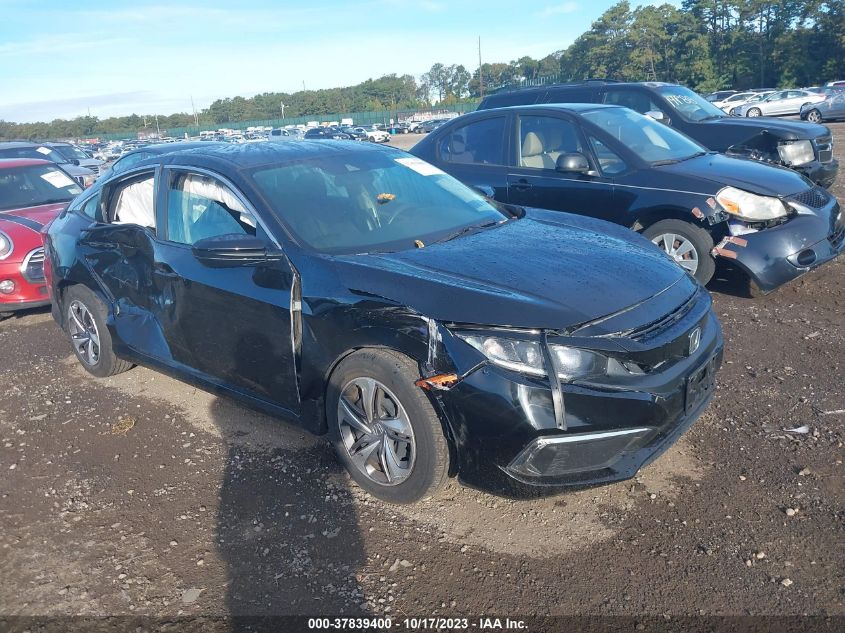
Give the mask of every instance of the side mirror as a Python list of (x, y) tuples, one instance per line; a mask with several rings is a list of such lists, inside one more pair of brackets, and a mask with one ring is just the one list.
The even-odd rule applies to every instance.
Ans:
[(192, 246), (192, 251), (197, 260), (208, 267), (219, 268), (252, 265), (280, 260), (283, 256), (281, 251), (277, 249), (261, 238), (245, 234), (225, 234), (199, 240)]
[(80, 161), (77, 159), (72, 159), (71, 158), (70, 163), (76, 166), (78, 166), (80, 165)]
[(587, 175), (590, 171), (590, 167), (589, 163), (584, 155), (578, 152), (561, 154), (557, 159), (555, 168), (557, 172), (572, 173), (577, 173)]
[(653, 119), (657, 121), (669, 125), (670, 121), (663, 111), (657, 110), (652, 110), (647, 112), (646, 111), (646, 116)]

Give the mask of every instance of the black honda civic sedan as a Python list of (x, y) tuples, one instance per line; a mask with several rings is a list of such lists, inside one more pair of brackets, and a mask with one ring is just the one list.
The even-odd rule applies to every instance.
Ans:
[(712, 152), (681, 133), (625, 107), (592, 104), (511, 107), (478, 111), (452, 120), (418, 143), (410, 152), (470, 185), (481, 188), (501, 202), (583, 214), (617, 223), (641, 232), (705, 285), (713, 276), (718, 260), (730, 262), (746, 273), (752, 295), (768, 293), (833, 259), (845, 249), (845, 216), (834, 196), (791, 169)]
[(299, 143), (232, 145), (190, 150), (149, 158), (76, 199), (48, 229), (45, 272), (52, 292), (54, 318), (64, 330), (80, 363), (94, 376), (109, 376), (141, 363), (296, 422), (315, 433), (328, 434), (352, 477), (371, 494), (392, 502), (411, 502), (435, 491), (450, 475), (483, 489), (516, 495), (627, 479), (669, 445), (704, 411), (712, 395), (724, 344), (708, 293), (690, 276), (637, 234), (594, 219), (499, 204), (488, 200), (426, 162), (395, 149), (351, 142), (306, 141)]

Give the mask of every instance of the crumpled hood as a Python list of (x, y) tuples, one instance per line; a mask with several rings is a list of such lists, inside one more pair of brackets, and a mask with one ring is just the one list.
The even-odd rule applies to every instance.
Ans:
[(698, 286), (684, 271), (645, 239), (624, 228), (604, 222), (563, 213), (530, 209), (523, 218), (425, 248), (385, 254), (338, 256), (334, 258), (342, 283), (354, 292), (386, 298), (440, 321), (514, 327), (562, 329), (614, 313), (647, 300), (672, 285), (685, 286), (671, 295), (689, 297)]
[(712, 153), (674, 164), (655, 167), (662, 175), (671, 175), (672, 188), (686, 189), (713, 195), (725, 186), (731, 186), (761, 195), (780, 197), (792, 195), (813, 187), (812, 183), (799, 173), (791, 169), (764, 163), (756, 160), (731, 157), (720, 154)]
[(746, 128), (749, 138), (753, 137), (764, 131), (768, 132), (779, 139), (786, 140), (814, 139), (821, 136), (830, 136), (830, 130), (826, 126), (802, 121), (789, 120), (772, 117), (738, 117), (726, 116), (726, 117), (699, 122), (699, 125), (708, 125), (723, 127)]

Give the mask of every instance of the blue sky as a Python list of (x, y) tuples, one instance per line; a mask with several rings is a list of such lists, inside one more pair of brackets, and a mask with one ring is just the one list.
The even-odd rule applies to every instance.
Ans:
[(190, 112), (192, 95), (198, 111), (219, 97), (294, 90), (350, 85), (389, 73), (422, 74), (435, 62), (464, 64), (470, 71), (478, 67), (477, 37), (481, 36), (483, 61), (509, 61), (526, 54), (537, 58), (566, 47), (615, 0), (380, 0), (295, 2), (259, 0), (221, 2), (216, 0), (71, 2), (64, 0), (0, 0), (0, 119), (22, 122), (74, 117), (90, 113), (101, 118), (131, 114)]

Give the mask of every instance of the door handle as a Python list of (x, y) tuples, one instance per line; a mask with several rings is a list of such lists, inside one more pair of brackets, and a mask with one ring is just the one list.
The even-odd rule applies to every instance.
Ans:
[(515, 182), (516, 183), (511, 183), (511, 187), (519, 191), (524, 191), (532, 188), (534, 186), (525, 179), (523, 178)]

